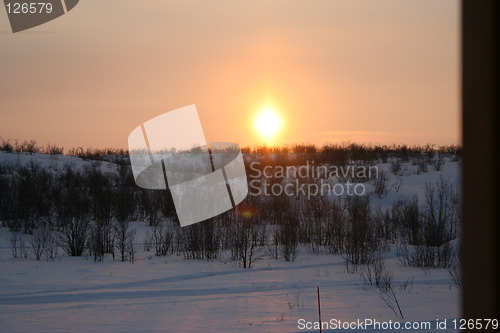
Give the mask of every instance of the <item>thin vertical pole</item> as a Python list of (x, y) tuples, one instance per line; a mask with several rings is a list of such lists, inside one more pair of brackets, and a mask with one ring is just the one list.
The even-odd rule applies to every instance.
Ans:
[(318, 307), (319, 320), (320, 328), (320, 333), (322, 333), (322, 327), (321, 312), (320, 295), (320, 289), (318, 285), (317, 290)]

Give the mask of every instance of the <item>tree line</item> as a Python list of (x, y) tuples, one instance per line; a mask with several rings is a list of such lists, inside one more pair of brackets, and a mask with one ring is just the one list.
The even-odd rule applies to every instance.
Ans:
[[(444, 178), (425, 184), (425, 201), (420, 201), (417, 197), (401, 199), (385, 210), (372, 206), (370, 196), (338, 197), (315, 196), (309, 199), (291, 196), (250, 196), (237, 208), (207, 221), (183, 228), (179, 227), (170, 191), (145, 190), (136, 186), (126, 152), (103, 151), (94, 153), (82, 158), (91, 160), (82, 167), (69, 166), (56, 170), (35, 163), (17, 164), (0, 163), (0, 222), (13, 232), (11, 244), (13, 257), (34, 256), (36, 260), (54, 258), (59, 250), (71, 256), (89, 255), (99, 262), (106, 254), (123, 261), (134, 261), (138, 245), (157, 255), (177, 254), (189, 259), (218, 259), (223, 254), (232, 260), (240, 262), (242, 267), (249, 268), (260, 258), (264, 256), (293, 261), (301, 252), (343, 254), (348, 270), (355, 271), (359, 266), (375, 263), (391, 243), (397, 246), (403, 264), (420, 267), (450, 267), (458, 261), (458, 254), (452, 244), (460, 235), (460, 202), (457, 189)], [(319, 148), (307, 145), (297, 145), (293, 147), (244, 149), (246, 164), (258, 160), (262, 166), (316, 161), (317, 165), (324, 163), (344, 165), (351, 163), (369, 164), (389, 162), (394, 175), (399, 175), (405, 166), (413, 165), (418, 172), (426, 172), (430, 167), (438, 171), (447, 160), (459, 160), (461, 148), (453, 146), (436, 149), (432, 146), (418, 147), (370, 147), (359, 145), (332, 145)], [(144, 239), (138, 239), (129, 221), (142, 221), (148, 225), (148, 232)], [(103, 160), (114, 161), (115, 170), (106, 170), (100, 167)], [(374, 179), (375, 188), (385, 185), (379, 179)], [(1, 150), (8, 153), (3, 142)], [(32, 154), (22, 150), (21, 154)]]

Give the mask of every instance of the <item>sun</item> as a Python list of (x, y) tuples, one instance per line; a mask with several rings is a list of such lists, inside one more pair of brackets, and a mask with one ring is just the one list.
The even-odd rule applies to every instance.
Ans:
[(274, 138), (274, 137), (279, 131), (281, 129), (282, 123), (281, 119), (278, 113), (274, 108), (270, 106), (265, 106), (267, 107), (262, 108), (256, 118), (255, 123), (255, 127), (258, 132), (263, 139), (267, 142)]

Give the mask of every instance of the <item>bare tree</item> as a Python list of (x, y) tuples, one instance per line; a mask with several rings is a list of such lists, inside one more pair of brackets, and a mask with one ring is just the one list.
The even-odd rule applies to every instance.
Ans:
[(13, 257), (17, 259), (18, 258), (20, 257), (19, 245), (21, 236), (18, 232), (12, 232), (12, 233), (9, 239), (10, 243), (11, 251)]
[(376, 177), (373, 181), (373, 187), (374, 185), (373, 193), (380, 197), (387, 195), (390, 189), (389, 188), (387, 182), (388, 182), (388, 178), (384, 170), (380, 170), (378, 177)]
[(299, 220), (295, 214), (289, 214), (285, 220), (280, 224), (278, 238), (281, 245), (282, 253), (285, 260), (293, 262), (296, 258), (299, 252), (299, 238), (298, 234), (299, 230)]
[(66, 252), (68, 254), (72, 256), (81, 256), (86, 247), (89, 227), (89, 223), (88, 220), (79, 218), (72, 218), (65, 221), (64, 226), (60, 235), (60, 245)]
[(262, 237), (256, 219), (250, 218), (234, 218), (231, 230), (232, 235), (231, 248), (232, 256), (233, 260), (239, 260), (244, 268), (251, 268), (253, 264), (262, 254), (261, 241)]
[(31, 246), (36, 259), (36, 260), (40, 260), (47, 248), (49, 242), (52, 235), (52, 231), (47, 227), (40, 227), (42, 228), (35, 229), (32, 234), (30, 241)]
[(373, 222), (371, 215), (371, 210), (368, 197), (358, 197), (356, 196), (347, 198), (346, 234), (344, 246), (344, 253), (348, 270), (353, 272), (357, 270), (357, 266), (371, 263), (375, 260), (377, 252), (379, 251), (381, 244), (380, 240), (377, 236), (376, 227)]
[(151, 237), (152, 243), (154, 247), (156, 256), (163, 256), (167, 255), (169, 251), (171, 251), (174, 241), (174, 233), (171, 227), (164, 223), (160, 223), (153, 227)]
[(133, 256), (135, 252), (134, 249), (135, 234), (136, 234), (135, 230), (130, 230), (130, 225), (128, 221), (119, 221), (114, 225), (115, 239), (115, 243), (118, 250), (120, 254), (121, 261), (129, 261), (133, 262), (134, 258)]
[(395, 175), (400, 175), (400, 173), (402, 168), (402, 164), (400, 159), (398, 158), (393, 158), (390, 163), (391, 168), (391, 172)]

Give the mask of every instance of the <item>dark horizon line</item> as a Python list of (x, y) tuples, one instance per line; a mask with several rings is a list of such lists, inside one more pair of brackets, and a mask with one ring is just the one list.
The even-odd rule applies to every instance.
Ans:
[[(241, 146), (242, 152), (247, 153), (264, 151), (278, 153), (308, 153), (319, 152), (329, 149), (327, 148), (350, 150), (354, 148), (372, 150), (399, 150), (404, 149), (421, 151), (426, 150), (438, 151), (443, 150), (462, 150), (462, 144), (454, 144), (438, 145), (433, 143), (421, 144), (413, 144), (399, 143), (385, 144), (359, 143), (348, 141), (330, 142), (319, 145), (308, 143), (296, 143), (273, 145), (260, 144)], [(67, 150), (62, 146), (55, 144), (49, 143), (39, 146), (35, 140), (3, 139), (0, 135), (0, 152), (15, 153), (30, 153), (76, 156), (83, 154), (111, 155), (129, 155), (129, 148), (114, 148), (110, 147), (100, 148), (95, 148), (91, 146), (85, 147), (72, 147)]]

